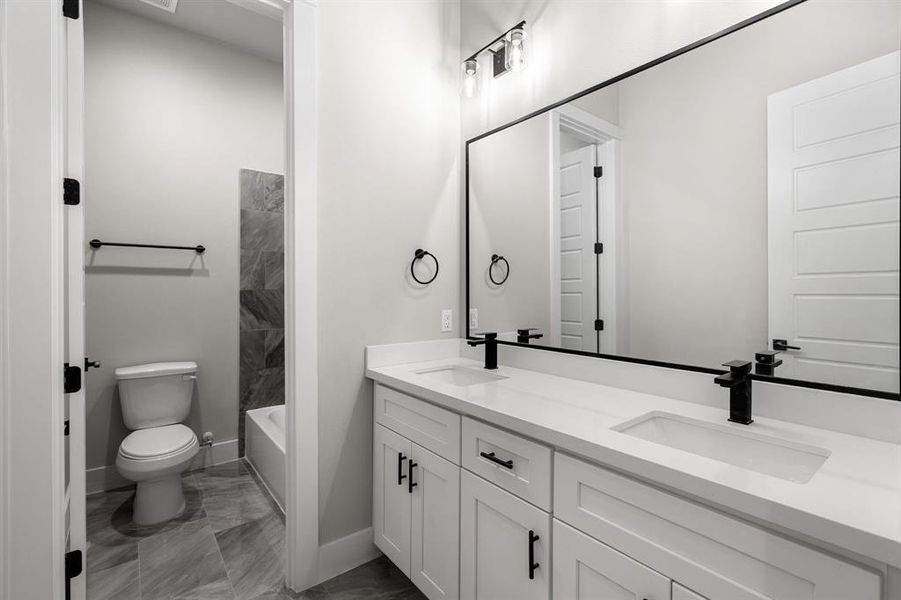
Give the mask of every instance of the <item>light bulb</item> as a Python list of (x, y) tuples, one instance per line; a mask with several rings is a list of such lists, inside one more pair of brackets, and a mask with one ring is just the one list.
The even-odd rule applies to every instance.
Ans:
[(514, 29), (508, 33), (505, 39), (505, 55), (506, 69), (514, 71), (520, 71), (524, 69), (526, 65), (525, 39), (526, 35), (524, 30), (520, 29)]
[(474, 58), (464, 61), (462, 68), (462, 77), (461, 90), (464, 96), (468, 98), (474, 97), (478, 92), (480, 88), (480, 69), (478, 61)]

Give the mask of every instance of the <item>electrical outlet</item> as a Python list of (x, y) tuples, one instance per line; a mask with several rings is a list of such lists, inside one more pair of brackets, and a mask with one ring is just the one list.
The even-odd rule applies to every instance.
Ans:
[(442, 310), (441, 317), (441, 332), (451, 332), (453, 329), (453, 319), (452, 314), (454, 312), (450, 309)]
[(479, 329), (478, 309), (472, 307), (469, 311), (469, 329), (472, 331)]

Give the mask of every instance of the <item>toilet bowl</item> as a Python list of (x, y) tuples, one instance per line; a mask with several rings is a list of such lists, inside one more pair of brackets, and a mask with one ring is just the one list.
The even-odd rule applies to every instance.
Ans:
[(132, 431), (120, 444), (116, 461), (117, 468), (123, 477), (137, 484), (133, 515), (134, 521), (140, 525), (153, 525), (172, 519), (183, 512), (185, 504), (181, 475), (190, 465), (199, 448), (196, 434), (182, 423), (190, 411), (197, 368), (195, 362), (173, 362), (132, 366), (117, 369), (116, 373), (124, 422)]

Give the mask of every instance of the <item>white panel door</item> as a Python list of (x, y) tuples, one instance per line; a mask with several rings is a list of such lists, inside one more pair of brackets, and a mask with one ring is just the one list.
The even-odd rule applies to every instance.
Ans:
[(559, 521), (554, 518), (553, 567), (553, 598), (572, 600), (670, 600), (671, 583), (668, 578), (631, 559), (625, 555)]
[(560, 185), (559, 207), (560, 303), (560, 316), (551, 316), (560, 320), (561, 344), (563, 348), (596, 352), (598, 348), (597, 334), (593, 328), (597, 313), (597, 258), (594, 252), (594, 244), (597, 240), (598, 223), (597, 208), (597, 181), (594, 176), (594, 167), (596, 163), (596, 147), (591, 145), (561, 155), (559, 179)]
[(411, 504), (412, 494), (408, 483), (410, 474), (409, 462), (412, 454), (412, 442), (379, 424), (375, 424), (374, 432), (373, 513), (373, 529), (375, 544), (405, 575), (410, 576), (411, 539)]
[[(81, 183), (81, 204), (65, 206), (65, 287), (64, 333), (66, 362), (81, 368), (85, 367), (85, 282), (84, 259), (85, 250), (84, 219), (84, 81), (84, 48), (83, 19), (65, 19), (65, 125), (65, 176)], [(69, 581), (69, 599), (76, 600), (86, 599), (86, 528), (85, 387), (88, 373), (84, 372), (80, 391), (66, 395), (65, 415), (68, 432), (65, 443), (66, 493), (67, 552), (82, 552), (82, 574)], [(80, 1), (79, 14), (83, 13)]]
[[(461, 470), (461, 496), (460, 545), (461, 559), (460, 597), (473, 600), (547, 600), (550, 596), (550, 516), (543, 511), (465, 470)], [(534, 569), (530, 569), (530, 553), (533, 560)]]
[(801, 349), (784, 352), (777, 375), (895, 392), (899, 391), (899, 211), (901, 90), (898, 51), (783, 91), (768, 97), (769, 339), (784, 339)]
[(411, 581), (431, 600), (449, 600), (459, 598), (459, 531), (460, 499), (460, 467), (413, 443), (412, 452), (414, 485), (412, 495), (412, 518)]

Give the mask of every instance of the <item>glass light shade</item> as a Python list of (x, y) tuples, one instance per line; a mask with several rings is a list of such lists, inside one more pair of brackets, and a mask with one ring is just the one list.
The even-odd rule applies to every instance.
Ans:
[(505, 38), (505, 65), (507, 70), (520, 71), (526, 67), (526, 55), (525, 42), (526, 34), (523, 29), (514, 29), (507, 34)]
[(462, 73), (461, 90), (464, 96), (468, 98), (472, 98), (479, 92), (481, 85), (480, 67), (477, 59), (467, 59), (462, 65), (461, 69)]

